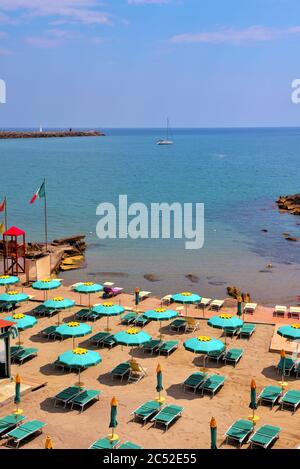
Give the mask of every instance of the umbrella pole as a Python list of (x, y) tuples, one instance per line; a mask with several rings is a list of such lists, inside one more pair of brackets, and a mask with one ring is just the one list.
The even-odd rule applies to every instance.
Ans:
[(18, 346), (20, 347), (22, 343), (21, 340), (21, 331), (19, 331), (19, 337)]

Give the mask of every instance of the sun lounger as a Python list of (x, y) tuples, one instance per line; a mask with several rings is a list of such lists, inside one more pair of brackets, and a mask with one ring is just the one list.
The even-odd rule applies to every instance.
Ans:
[(99, 344), (102, 347), (106, 347), (111, 348), (115, 346), (116, 344), (116, 340), (115, 342), (114, 336), (115, 335), (111, 334), (110, 335), (102, 340)]
[(236, 365), (241, 358), (243, 354), (244, 350), (242, 349), (232, 348), (225, 353), (224, 357), (225, 365), (228, 363), (226, 362), (233, 363), (235, 367)]
[(293, 370), (295, 366), (295, 362), (292, 358), (286, 357), (285, 360), (285, 368), (283, 371), (282, 363), (282, 359), (280, 359), (277, 366), (277, 370), (278, 374), (283, 372), (284, 370), (284, 375), (286, 376), (290, 376), (291, 371)]
[(219, 311), (223, 306), (224, 304), (224, 300), (218, 300), (217, 299), (213, 300), (210, 304), (210, 309), (213, 310)]
[(128, 313), (121, 317), (121, 322), (122, 324), (126, 324), (128, 325), (132, 323), (137, 317), (138, 316), (137, 313), (133, 312), (128, 312)]
[(136, 444), (129, 441), (126, 441), (117, 448), (119, 450), (128, 450), (132, 449), (133, 450), (142, 449), (144, 448)]
[(0, 301), (0, 310), (1, 312), (5, 311), (8, 312), (13, 310), (14, 309), (14, 305), (11, 303), (4, 301)]
[(255, 311), (257, 307), (257, 304), (255, 303), (246, 303), (244, 307), (244, 313), (254, 314)]
[(153, 356), (153, 353), (157, 351), (160, 345), (162, 345), (162, 341), (159, 339), (153, 339), (143, 345), (142, 348), (143, 352), (146, 353), (151, 353)]
[(242, 337), (246, 337), (249, 339), (254, 332), (256, 328), (257, 327), (253, 324), (248, 323), (244, 323), (240, 329), (239, 332), (239, 336)]
[(89, 341), (93, 344), (99, 346), (100, 343), (102, 342), (111, 335), (109, 332), (99, 332), (90, 338)]
[(54, 339), (58, 337), (59, 337), (56, 333), (57, 326), (50, 326), (40, 331), (40, 335), (49, 339)]
[(290, 307), (289, 310), (288, 316), (291, 318), (295, 319), (299, 319), (300, 315), (300, 307)]
[(253, 430), (253, 424), (251, 421), (243, 419), (238, 419), (232, 424), (226, 432), (225, 434), (227, 443), (229, 440), (233, 440), (239, 443), (239, 448), (245, 442), (252, 432)]
[(213, 397), (224, 384), (225, 380), (225, 377), (220, 375), (214, 374), (212, 375), (206, 379), (201, 387), (202, 393), (203, 396), (204, 392), (211, 393)]
[(264, 388), (259, 395), (257, 401), (258, 404), (265, 402), (268, 404), (271, 404), (271, 409), (274, 406), (280, 397), (282, 392), (281, 387), (269, 385)]
[(199, 329), (199, 325), (200, 325), (199, 321), (196, 321), (194, 318), (186, 317), (186, 332), (194, 332)]
[(150, 296), (152, 292), (146, 291), (140, 291), (139, 294), (139, 301), (143, 301), (144, 300)]
[(163, 343), (158, 347), (158, 351), (159, 355), (161, 354), (165, 354), (168, 356), (178, 348), (178, 341), (167, 341)]
[(152, 417), (161, 410), (161, 406), (157, 401), (151, 400), (153, 401), (148, 401), (143, 404), (135, 410), (132, 412), (134, 421), (138, 418), (143, 421), (145, 425), (146, 421)]
[(121, 293), (122, 293), (123, 289), (124, 288), (119, 287), (109, 286), (105, 286), (104, 289), (103, 294), (103, 298), (111, 298), (116, 296)]
[(132, 360), (129, 362), (130, 368), (129, 376), (128, 378), (128, 382), (132, 382), (131, 381), (135, 382), (139, 382), (143, 377), (147, 376), (147, 370), (134, 360)]
[(151, 421), (154, 422), (154, 426), (155, 426), (159, 423), (165, 426), (165, 431), (167, 431), (171, 423), (177, 419), (181, 416), (184, 409), (183, 407), (175, 405), (167, 405), (161, 409), (152, 419)]
[(255, 446), (253, 445), (259, 446), (264, 448), (268, 448), (275, 440), (279, 438), (279, 434), (281, 430), (281, 428), (268, 425), (264, 425), (258, 429), (251, 437), (249, 440), (250, 444), (250, 447)]
[(0, 435), (4, 433), (6, 433), (10, 431), (15, 427), (22, 421), (26, 418), (24, 417), (26, 416), (20, 415), (11, 414), (7, 416), (6, 417), (0, 418)]
[(162, 299), (161, 297), (161, 303), (164, 305), (169, 305), (171, 302), (172, 294), (167, 294), (169, 295), (165, 295)]
[(8, 446), (12, 446), (18, 448), (21, 442), (25, 439), (37, 433), (37, 432), (42, 433), (42, 429), (46, 424), (40, 421), (36, 420), (32, 420), (22, 424), (5, 435), (8, 440), (6, 444)]
[(217, 351), (209, 352), (207, 355), (208, 359), (211, 360), (216, 360), (218, 365), (219, 361), (219, 360), (223, 359), (224, 356), (226, 351), (225, 352), (225, 349), (221, 351)]
[(273, 316), (278, 317), (285, 317), (285, 315), (287, 312), (287, 307), (285, 306), (279, 305), (275, 305), (274, 312), (273, 311)]
[(84, 409), (84, 407), (96, 399), (99, 400), (101, 392), (96, 390), (85, 390), (79, 394), (71, 399), (67, 404), (71, 404), (71, 409), (73, 409), (74, 405), (80, 407), (81, 411), (81, 413)]
[(233, 337), (233, 336), (238, 334), (240, 332), (240, 328), (239, 327), (233, 328), (235, 327), (226, 327), (224, 330), (224, 334), (228, 337)]
[(204, 382), (207, 377), (207, 373), (200, 372), (196, 372), (192, 374), (184, 381), (183, 386), (184, 391), (186, 391), (190, 389), (195, 393), (201, 386)]
[(284, 407), (284, 406), (293, 408), (293, 412), (295, 412), (300, 404), (300, 391), (296, 390), (288, 390), (281, 399), (280, 402), (281, 409), (285, 408)]
[(11, 346), (10, 348), (10, 352), (11, 358), (15, 355), (21, 350), (24, 348), (21, 346)]
[(296, 370), (296, 377), (298, 378), (300, 375), (300, 361), (296, 367), (295, 372)]
[(58, 313), (58, 310), (49, 308), (47, 308), (43, 305), (38, 305), (38, 306), (34, 308), (31, 312), (36, 316), (45, 316), (52, 317), (53, 315)]
[(204, 309), (206, 307), (211, 303), (212, 299), (210, 298), (202, 298), (200, 302), (198, 302), (197, 307), (200, 308)]
[(138, 316), (133, 322), (135, 326), (138, 326), (142, 328), (147, 324), (149, 323), (149, 319), (144, 316), (144, 314), (142, 314)]
[(19, 351), (11, 356), (12, 363), (13, 362), (18, 362), (20, 365), (23, 364), (24, 360), (37, 356), (38, 350), (39, 349), (33, 348), (25, 348), (21, 347)]
[(66, 408), (67, 403), (79, 395), (84, 391), (84, 388), (81, 388), (77, 386), (72, 386), (67, 388), (66, 388), (55, 396), (54, 399), (54, 405), (56, 408), (57, 404), (58, 403), (62, 403)]
[(176, 319), (172, 322), (171, 322), (169, 326), (171, 330), (174, 330), (178, 332), (181, 330), (186, 330), (187, 323), (185, 319)]
[(106, 437), (103, 438), (98, 440), (93, 443), (89, 448), (89, 449), (100, 450), (109, 450), (114, 448), (119, 444), (120, 440), (116, 440), (112, 441), (110, 440)]
[(76, 319), (80, 321), (86, 320), (87, 321), (95, 321), (99, 319), (100, 319), (101, 315), (97, 314), (90, 310), (85, 308), (78, 311), (75, 315)]
[(129, 373), (131, 368), (129, 363), (127, 362), (119, 364), (117, 367), (116, 367), (113, 369), (111, 373), (113, 378), (120, 378), (122, 382), (124, 378), (127, 374), (129, 377)]

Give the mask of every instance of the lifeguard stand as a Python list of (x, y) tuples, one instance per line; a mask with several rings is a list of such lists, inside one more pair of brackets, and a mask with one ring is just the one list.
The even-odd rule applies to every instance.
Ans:
[(14, 226), (3, 233), (4, 257), (4, 273), (11, 275), (17, 275), (20, 273), (25, 273), (25, 266), (26, 262), (25, 257), (26, 252), (25, 233), (24, 231)]

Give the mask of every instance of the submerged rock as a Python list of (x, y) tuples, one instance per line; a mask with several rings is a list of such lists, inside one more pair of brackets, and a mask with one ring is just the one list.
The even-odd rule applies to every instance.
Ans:
[(279, 209), (284, 212), (288, 212), (295, 215), (300, 215), (300, 193), (292, 195), (280, 196), (279, 198), (276, 202), (278, 206)]
[(197, 283), (199, 282), (199, 278), (196, 274), (190, 273), (184, 276), (193, 283)]
[(149, 274), (144, 274), (144, 278), (150, 282), (157, 282), (162, 280), (155, 274), (153, 273), (147, 273)]

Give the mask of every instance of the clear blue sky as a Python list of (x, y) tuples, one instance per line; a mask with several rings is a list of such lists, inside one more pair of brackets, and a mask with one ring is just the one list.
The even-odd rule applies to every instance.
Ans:
[(300, 0), (0, 0), (0, 77), (7, 82), (7, 105), (0, 105), (0, 126), (50, 126), (123, 127), (163, 127), (167, 116), (171, 117), (171, 127), (300, 125), (300, 105), (291, 104), (291, 80), (300, 77)]

